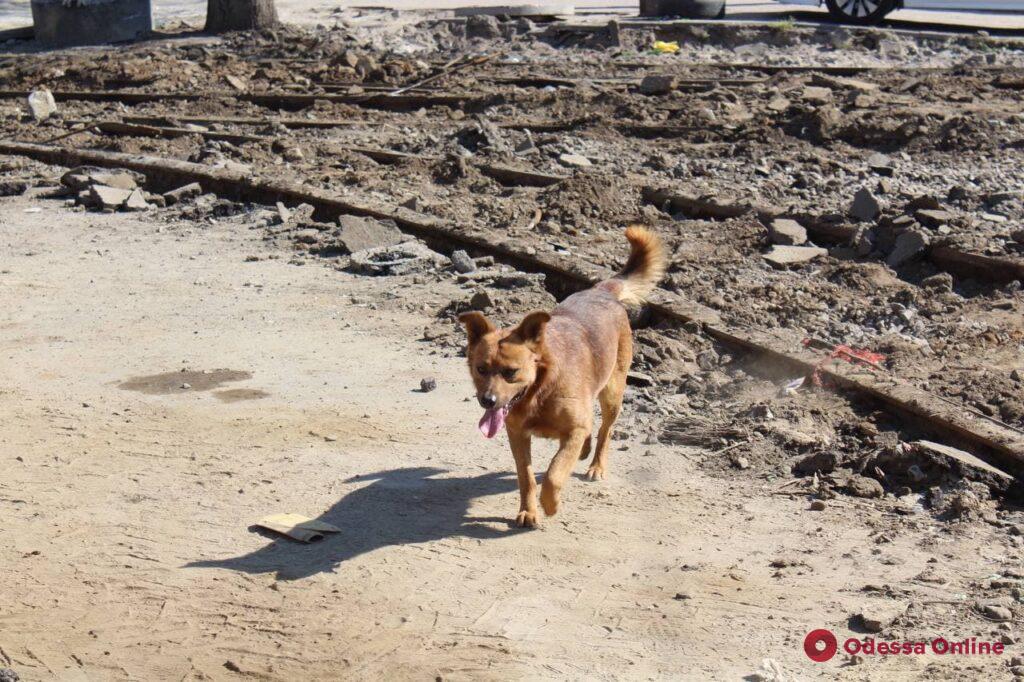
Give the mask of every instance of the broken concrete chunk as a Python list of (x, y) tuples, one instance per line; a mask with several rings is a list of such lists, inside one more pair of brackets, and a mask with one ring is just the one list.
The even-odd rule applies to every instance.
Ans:
[(452, 263), (456, 271), (460, 273), (467, 273), (475, 271), (477, 268), (476, 264), (466, 251), (462, 250), (456, 250), (451, 257)]
[(61, 178), (62, 184), (77, 192), (88, 188), (93, 185), (102, 185), (127, 190), (133, 190), (146, 180), (143, 175), (127, 170), (109, 170), (88, 166), (81, 166), (68, 171)]
[(559, 162), (566, 166), (582, 168), (592, 166), (591, 161), (583, 155), (562, 153), (558, 158)]
[(198, 196), (202, 195), (202, 190), (201, 186), (197, 181), (183, 186), (165, 193), (162, 195), (168, 205), (173, 205)]
[(52, 93), (47, 89), (38, 89), (33, 91), (28, 95), (27, 100), (31, 114), (36, 122), (42, 122), (57, 112), (57, 106)]
[(814, 246), (798, 246), (776, 245), (762, 257), (774, 267), (783, 268), (792, 265), (799, 265), (827, 255), (827, 249)]
[(131, 190), (129, 195), (122, 205), (125, 211), (138, 211), (147, 210), (151, 208), (150, 204), (146, 200), (144, 192), (140, 189), (136, 188), (137, 189)]
[(897, 236), (893, 250), (887, 257), (886, 262), (891, 268), (897, 268), (923, 254), (929, 243), (928, 235), (921, 230), (912, 228), (902, 232)]
[(879, 202), (872, 192), (866, 188), (862, 187), (855, 195), (849, 211), (850, 215), (859, 220), (869, 221), (875, 219), (879, 214), (881, 210), (881, 206)]
[(927, 209), (916, 210), (915, 216), (920, 223), (928, 227), (936, 228), (951, 221), (955, 216), (951, 213), (943, 210)]
[(832, 90), (826, 87), (812, 86), (808, 86), (803, 89), (802, 98), (806, 101), (817, 104), (826, 104), (832, 100)]
[(776, 112), (785, 112), (791, 105), (790, 100), (780, 96), (776, 96), (768, 102), (767, 107), (770, 110)]
[(108, 209), (115, 210), (121, 207), (132, 194), (132, 190), (112, 187), (97, 184), (91, 186), (88, 191), (89, 204), (101, 209)]
[(644, 77), (639, 84), (639, 90), (642, 94), (651, 95), (661, 95), (666, 94), (674, 90), (677, 84), (677, 80), (675, 76), (669, 75), (660, 75), (652, 74)]
[(474, 15), (467, 18), (466, 25), (466, 38), (498, 39), (502, 37), (502, 33), (500, 25), (496, 17), (488, 15)]
[(887, 155), (879, 153), (874, 153), (868, 159), (868, 165), (871, 170), (877, 174), (885, 176), (892, 176), (894, 172), (892, 161)]
[(352, 253), (350, 267), (353, 271), (364, 274), (383, 276), (388, 275), (406, 275), (440, 267), (448, 263), (447, 257), (433, 251), (420, 242), (410, 241), (395, 245), (366, 249)]
[(338, 236), (339, 244), (349, 253), (353, 253), (367, 249), (393, 246), (401, 243), (407, 238), (390, 219), (385, 221), (348, 215), (343, 215), (338, 218), (340, 229)]
[(769, 237), (773, 244), (782, 245), (799, 245), (804, 244), (807, 240), (807, 234), (806, 229), (795, 220), (779, 218), (772, 221), (769, 226)]

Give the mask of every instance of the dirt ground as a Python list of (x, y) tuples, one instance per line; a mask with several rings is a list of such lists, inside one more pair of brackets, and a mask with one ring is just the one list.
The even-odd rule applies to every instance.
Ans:
[[(930, 448), (922, 438), (993, 455), (860, 395), (815, 383), (815, 376), (649, 307), (632, 312), (636, 354), (606, 482), (572, 481), (559, 514), (533, 533), (511, 526), (519, 501), (505, 437), (483, 440), (456, 316), (475, 308), (504, 324), (571, 291), (564, 277), (517, 271), (526, 256), (614, 269), (626, 258), (622, 226), (642, 221), (663, 236), (672, 257), (662, 288), (748, 338), (769, 338), (782, 353), (815, 352), (824, 362), (839, 343), (874, 361), (859, 368), (933, 397), (978, 423), (1018, 435), (1024, 428), (1024, 45), (1014, 38), (790, 25), (687, 25), (655, 30), (592, 19), (585, 25), (339, 9), (327, 25), (215, 37), (188, 34), (118, 47), (49, 52), (19, 43), (0, 59), (0, 139), (161, 158), (259, 183), (282, 182), (363, 208), (344, 216), (211, 183), (178, 198), (166, 178), (51, 166), (12, 151), (0, 165), (0, 681), (57, 679), (748, 679), (952, 680), (1024, 678), (1024, 510), (1021, 483)], [(839, 654), (819, 664), (804, 653), (804, 636), (818, 627), (855, 640), (993, 642), (1006, 648), (993, 656)], [(341, 527), (340, 533), (308, 546), (252, 528), (261, 518), (286, 511)], [(56, 112), (33, 118), (24, 95), (43, 85), (57, 92)], [(408, 247), (396, 245), (427, 220), (448, 236)], [(402, 247), (423, 257), (376, 276)], [(446, 73), (440, 69), (469, 53), (488, 58)], [(655, 39), (677, 41), (678, 54), (653, 54)], [(405, 215), (404, 231), (365, 215)], [(771, 262), (793, 247), (806, 261)], [(383, 244), (375, 260), (354, 243)], [(551, 445), (534, 456), (544, 470)]]
[[(1019, 564), (1019, 554), (992, 525), (939, 522), (919, 506), (837, 498), (823, 511), (809, 511), (806, 500), (778, 494), (779, 481), (712, 478), (693, 463), (708, 451), (627, 440), (612, 455), (610, 480), (595, 484), (576, 479), (567, 490), (563, 511), (535, 533), (509, 527), (518, 500), (504, 439), (485, 441), (474, 429), (478, 414), (462, 358), (443, 356), (418, 339), (437, 302), (461, 295), (451, 278), (418, 285), (410, 275), (383, 291), (378, 280), (337, 271), (322, 264), (292, 265), (254, 232), (226, 224), (165, 223), (145, 217), (72, 212), (55, 200), (3, 199), (0, 340), (0, 434), (4, 528), (0, 536), (0, 661), (25, 679), (485, 679), (733, 679), (756, 672), (768, 657), (799, 678), (886, 679), (995, 679), (1006, 674), (1007, 657), (868, 657), (862, 664), (812, 663), (802, 653), (803, 635), (818, 626), (857, 636), (849, 620), (866, 606), (906, 611), (886, 636), (996, 639), (1008, 631), (974, 616), (973, 597), (988, 578)], [(339, 525), (341, 533), (309, 547), (246, 530), (260, 517), (288, 510)], [(437, 391), (418, 392), (425, 377), (437, 378)]]

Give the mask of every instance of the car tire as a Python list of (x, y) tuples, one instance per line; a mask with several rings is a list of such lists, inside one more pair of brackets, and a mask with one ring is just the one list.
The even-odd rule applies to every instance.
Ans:
[(861, 25), (867, 25), (879, 23), (888, 14), (896, 8), (896, 0), (825, 0), (830, 15), (840, 22)]

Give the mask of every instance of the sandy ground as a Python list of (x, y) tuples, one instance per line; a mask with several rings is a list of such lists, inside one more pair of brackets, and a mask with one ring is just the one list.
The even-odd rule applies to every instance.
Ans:
[[(160, 224), (152, 219), (71, 212), (58, 202), (19, 198), (0, 201), (0, 348), (0, 510), (0, 666), (15, 668), (23, 680), (347, 679), (739, 679), (771, 658), (802, 679), (995, 679), (1005, 672), (1003, 656), (983, 661), (931, 656), (810, 663), (801, 650), (808, 630), (824, 626), (849, 637), (848, 620), (865, 602), (918, 609), (896, 635), (990, 636), (957, 614), (964, 590), (1008, 558), (986, 525), (950, 527), (912, 510), (899, 519), (883, 506), (850, 498), (833, 500), (824, 512), (808, 512), (805, 501), (775, 494), (779, 482), (711, 479), (690, 462), (697, 451), (618, 440), (607, 482), (568, 486), (562, 512), (534, 532), (509, 527), (518, 502), (505, 438), (482, 440), (463, 360), (436, 355), (419, 338), (433, 302), (461, 295), (453, 283), (418, 289), (406, 281), (355, 277), (316, 263), (299, 268), (238, 227)], [(262, 515), (297, 512), (339, 525), (342, 533), (309, 547), (247, 530)], [(217, 386), (218, 370), (245, 372), (252, 376)], [(926, 567), (943, 575), (945, 585), (915, 579)], [(426, 376), (437, 378), (436, 392), (416, 391)], [(868, 583), (884, 586), (888, 598), (861, 592)], [(185, 368), (197, 374), (139, 380)], [(535, 457), (545, 467), (550, 446)]]

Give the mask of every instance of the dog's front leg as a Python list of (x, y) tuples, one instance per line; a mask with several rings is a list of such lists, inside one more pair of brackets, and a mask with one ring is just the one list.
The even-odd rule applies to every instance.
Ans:
[(531, 437), (529, 433), (509, 428), (507, 430), (511, 447), (516, 464), (517, 473), (520, 496), (520, 508), (516, 520), (516, 525), (520, 527), (537, 528), (539, 520), (539, 516), (537, 508), (536, 491), (537, 485), (532, 467), (531, 446)]
[(576, 428), (560, 439), (560, 447), (550, 465), (542, 485), (540, 500), (545, 513), (550, 516), (557, 512), (559, 504), (560, 492), (572, 471), (573, 467), (579, 460), (582, 448), (586, 440), (590, 435), (590, 429)]

